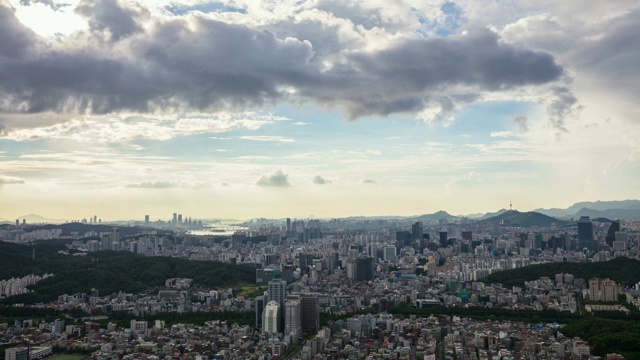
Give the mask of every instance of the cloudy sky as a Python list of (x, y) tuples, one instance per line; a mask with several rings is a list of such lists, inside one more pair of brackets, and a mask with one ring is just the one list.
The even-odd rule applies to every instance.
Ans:
[(475, 0), (463, 1), (408, 0), (208, 1), (122, 0), (0, 0), (0, 218), (10, 219), (29, 213), (68, 220), (96, 215), (104, 219), (143, 218), (168, 219), (174, 211), (196, 218), (305, 217), (337, 217), (353, 215), (413, 215), (445, 210), (456, 215), (492, 211), (514, 204), (519, 210), (568, 206), (578, 201), (640, 198), (640, 111), (635, 103), (640, 97), (640, 6), (638, 1)]

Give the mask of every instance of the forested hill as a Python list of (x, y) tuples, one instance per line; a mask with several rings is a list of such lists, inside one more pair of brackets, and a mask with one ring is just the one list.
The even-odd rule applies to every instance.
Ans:
[[(190, 278), (194, 280), (194, 286), (213, 288), (231, 287), (245, 283), (255, 283), (255, 268), (250, 265), (239, 265), (209, 261), (191, 261), (183, 259), (167, 257), (146, 257), (127, 252), (96, 252), (83, 256), (62, 255), (57, 252), (62, 247), (58, 244), (43, 242), (31, 246), (0, 242), (0, 280), (32, 274), (54, 273), (53, 277), (41, 281), (32, 287), (33, 293), (11, 297), (3, 301), (13, 303), (22, 302), (26, 303), (45, 302), (55, 299), (60, 294), (89, 293), (92, 288), (98, 289), (102, 295), (119, 291), (134, 292), (157, 286), (162, 286), (167, 278)], [(32, 259), (32, 252), (35, 247), (35, 260)]]
[(553, 280), (555, 275), (559, 273), (570, 273), (576, 278), (590, 279), (591, 278), (609, 278), (626, 285), (630, 286), (640, 281), (640, 261), (624, 257), (620, 257), (607, 262), (587, 262), (579, 263), (573, 262), (551, 263), (532, 265), (510, 270), (503, 271), (492, 274), (482, 281), (487, 284), (496, 283), (501, 283), (505, 286), (523, 286), (525, 281), (530, 281), (538, 279), (541, 277), (548, 277)]

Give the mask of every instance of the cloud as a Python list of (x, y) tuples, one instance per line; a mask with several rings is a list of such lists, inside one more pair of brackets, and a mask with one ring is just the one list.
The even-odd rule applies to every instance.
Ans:
[(366, 184), (376, 183), (374, 182), (376, 181), (369, 179), (365, 179), (361, 181), (361, 183)]
[(294, 121), (293, 125), (300, 126), (305, 126), (310, 124), (305, 122), (299, 121), (295, 122)]
[(50, 8), (55, 11), (57, 11), (63, 8), (70, 6), (70, 4), (64, 3), (58, 3), (52, 0), (20, 0), (20, 4), (25, 6), (29, 6), (32, 4), (38, 4), (36, 3), (42, 4), (49, 7)]
[[(46, 45), (19, 22), (11, 8), (0, 4), (0, 79), (0, 112), (17, 116), (49, 112), (77, 117), (92, 115), (111, 115), (125, 112), (150, 116), (159, 113), (216, 113), (222, 111), (245, 111), (284, 102), (311, 103), (342, 108), (349, 118), (400, 113), (422, 114), (425, 119), (442, 120), (471, 102), (482, 101), (485, 94), (505, 92), (522, 87), (545, 85), (559, 80), (564, 70), (549, 53), (514, 46), (502, 41), (497, 33), (487, 29), (472, 28), (465, 34), (454, 34), (444, 37), (394, 36), (393, 31), (407, 28), (401, 17), (418, 20), (408, 7), (395, 4), (392, 10), (399, 18), (388, 17), (380, 6), (365, 7), (368, 15), (378, 14), (379, 19), (356, 16), (355, 8), (332, 3), (324, 12), (305, 8), (303, 3), (286, 9), (290, 15), (299, 14), (303, 23), (316, 24), (321, 38), (330, 33), (329, 40), (322, 41), (310, 31), (283, 16), (268, 26), (259, 26), (248, 18), (257, 14), (189, 14), (182, 16), (163, 17), (139, 5), (112, 0), (84, 1), (75, 9), (89, 22), (90, 32), (73, 37), (62, 38), (53, 46)], [(560, 114), (557, 104), (552, 104), (551, 117)], [(561, 126), (561, 120), (554, 118), (554, 123)], [(245, 19), (236, 23), (229, 19)]]
[(262, 175), (255, 184), (259, 186), (276, 187), (290, 187), (291, 185), (288, 180), (288, 175), (282, 172), (282, 170), (279, 170), (269, 175)]
[(0, 174), (0, 188), (4, 185), (15, 184), (24, 184), (24, 180), (16, 177), (7, 176), (1, 173)]
[(181, 187), (180, 183), (168, 181), (159, 181), (157, 182), (144, 182), (133, 184), (129, 184), (125, 187), (132, 188), (156, 189), (161, 189), (174, 188)]
[(312, 178), (312, 182), (315, 184), (320, 185), (328, 184), (333, 182), (330, 180), (326, 179), (319, 175), (317, 175)]
[(294, 142), (294, 140), (289, 138), (285, 138), (281, 136), (241, 136), (240, 139), (247, 140), (257, 141), (276, 142), (287, 143)]
[(448, 192), (452, 189), (451, 188), (458, 184), (462, 183), (480, 181), (482, 180), (481, 175), (481, 174), (475, 171), (471, 171), (461, 176), (455, 177), (445, 184), (445, 191)]
[[(4, 134), (0, 131), (0, 138), (4, 138), (19, 141), (37, 140), (43, 138), (71, 139), (82, 142), (119, 142), (140, 139), (167, 140), (180, 136), (186, 136), (207, 133), (220, 133), (240, 129), (257, 130), (265, 125), (286, 119), (268, 114), (250, 113), (205, 115), (193, 115), (183, 114), (176, 116), (155, 117), (129, 116), (124, 115), (120, 116), (114, 115), (99, 117), (92, 116), (74, 119), (56, 124), (23, 129), (5, 130)], [(131, 145), (132, 148), (139, 145)]]
[(490, 135), (492, 137), (497, 137), (501, 138), (517, 136), (515, 135), (517, 134), (511, 131), (498, 131), (496, 132), (491, 132)]
[(529, 131), (528, 124), (528, 120), (526, 116), (522, 115), (517, 115), (513, 120), (516, 124), (520, 133), (526, 133)]

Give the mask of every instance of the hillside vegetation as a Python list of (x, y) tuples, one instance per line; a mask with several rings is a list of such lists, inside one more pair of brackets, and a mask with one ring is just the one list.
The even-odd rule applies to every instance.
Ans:
[(523, 286), (525, 281), (530, 281), (538, 279), (542, 277), (548, 277), (553, 280), (555, 274), (562, 273), (570, 273), (576, 278), (590, 279), (591, 278), (609, 278), (614, 280), (619, 283), (626, 285), (632, 285), (640, 281), (640, 261), (624, 257), (620, 257), (607, 262), (591, 262), (577, 263), (573, 262), (551, 263), (531, 265), (520, 268), (498, 272), (490, 275), (482, 281), (487, 284), (496, 283), (501, 283), (505, 286)]
[[(183, 259), (166, 257), (146, 257), (127, 252), (114, 252), (110, 251), (89, 253), (85, 256), (62, 255), (57, 252), (64, 246), (54, 242), (41, 242), (33, 246), (19, 245), (10, 243), (0, 242), (0, 280), (34, 274), (54, 273), (53, 277), (41, 281), (32, 287), (33, 292), (28, 294), (13, 296), (4, 300), (3, 303), (27, 303), (46, 302), (56, 299), (57, 295), (83, 292), (88, 293), (93, 288), (98, 289), (102, 295), (120, 291), (135, 292), (153, 287), (162, 286), (167, 278), (181, 277), (194, 279), (194, 286), (213, 288), (229, 287), (255, 282), (255, 268), (250, 265), (239, 265), (209, 261), (191, 261)], [(36, 252), (35, 260), (31, 259), (33, 247)]]

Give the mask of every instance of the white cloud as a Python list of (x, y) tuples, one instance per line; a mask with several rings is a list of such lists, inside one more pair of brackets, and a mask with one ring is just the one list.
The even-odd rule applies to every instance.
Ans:
[(504, 138), (509, 137), (513, 137), (517, 135), (514, 132), (510, 131), (497, 131), (495, 132), (491, 132), (490, 135), (492, 137)]
[(263, 175), (259, 178), (255, 184), (259, 186), (270, 187), (290, 187), (291, 185), (288, 180), (288, 175), (282, 172), (282, 170), (279, 170), (269, 175)]
[(294, 142), (294, 140), (289, 138), (287, 138), (280, 136), (263, 136), (257, 135), (255, 136), (242, 136), (239, 138), (244, 140), (259, 141), (272, 142), (289, 143)]
[(20, 178), (8, 176), (4, 174), (0, 173), (0, 188), (4, 185), (15, 184), (24, 184), (24, 180)]
[(455, 186), (459, 184), (473, 182), (481, 181), (482, 179), (481, 174), (475, 171), (471, 171), (461, 176), (455, 177), (448, 182), (444, 185), (445, 191), (448, 192)]
[[(114, 115), (104, 116), (93, 116), (71, 120), (50, 126), (24, 129), (5, 130), (3, 138), (19, 141), (26, 141), (46, 138), (65, 139), (70, 139), (82, 142), (121, 142), (139, 139), (168, 140), (176, 137), (210, 133), (221, 133), (241, 129), (256, 130), (266, 125), (286, 119), (268, 114), (251, 113), (206, 115), (183, 115), (176, 117), (161, 117), (121, 116)], [(143, 150), (139, 145), (130, 145), (137, 150)]]

